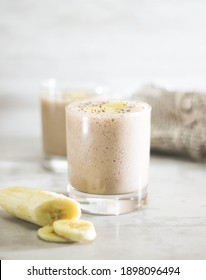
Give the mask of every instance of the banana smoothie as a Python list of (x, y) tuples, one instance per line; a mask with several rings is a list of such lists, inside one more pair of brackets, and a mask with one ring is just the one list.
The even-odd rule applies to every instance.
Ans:
[[(45, 88), (42, 93), (41, 100), (42, 131), (43, 153), (44, 151), (43, 165), (46, 169), (57, 172), (67, 172), (66, 147), (66, 129), (65, 110), (65, 106), (74, 101), (81, 100), (97, 98), (99, 95), (96, 88), (92, 89), (86, 89), (76, 88), (68, 90), (60, 89), (57, 88), (53, 80), (52, 79), (52, 84)], [(99, 90), (101, 89), (99, 86)]]
[[(106, 194), (107, 199), (117, 196), (120, 200), (122, 195), (134, 194), (140, 200), (146, 198), (147, 194), (148, 178), (150, 151), (150, 119), (151, 107), (146, 103), (135, 101), (82, 101), (84, 102), (70, 104), (66, 108), (67, 151), (70, 186), (70, 193), (77, 191), (73, 196), (78, 198), (81, 193), (87, 197), (87, 194), (91, 194), (90, 199), (100, 198), (104, 199)], [(114, 214), (112, 209), (111, 213), (107, 205), (106, 215), (107, 214)], [(90, 212), (96, 212), (91, 210)]]
[(41, 99), (42, 123), (43, 145), (44, 153), (48, 155), (62, 156), (66, 158), (66, 133), (65, 122), (66, 124), (65, 117), (65, 106), (71, 102), (76, 100), (88, 98), (92, 97), (92, 94), (83, 92), (69, 93), (64, 93), (53, 95), (43, 95)]

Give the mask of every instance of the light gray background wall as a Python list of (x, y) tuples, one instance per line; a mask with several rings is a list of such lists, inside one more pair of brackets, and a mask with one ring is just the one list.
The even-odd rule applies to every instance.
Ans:
[[(206, 81), (205, 77), (206, 69), (206, 1), (201, 0), (77, 0), (0, 0), (0, 94), (1, 118), (7, 119), (2, 126), (8, 132), (8, 111), (10, 107), (10, 119), (12, 119), (12, 106), (23, 105), (24, 109), (22, 120), (26, 119), (33, 109), (29, 107), (25, 113), (29, 98), (35, 106), (36, 117), (39, 116), (37, 112), (39, 83), (45, 78), (54, 77), (58, 79), (69, 80), (87, 79), (97, 81), (103, 81), (109, 84), (117, 91), (130, 94), (134, 90), (143, 82), (156, 82), (163, 85), (206, 89)], [(34, 122), (34, 130), (38, 127), (37, 122)], [(9, 99), (8, 96), (12, 96), (13, 100)]]
[(185, 80), (198, 79), (205, 76), (206, 70), (206, 2), (202, 0), (115, 0), (17, 0), (0, 0), (0, 93), (23, 93), (32, 94), (38, 89), (38, 85), (41, 80), (50, 77), (69, 79), (85, 78), (103, 80), (117, 84), (129, 81), (128, 86), (136, 80), (144, 81), (162, 79), (180, 80), (180, 78)]

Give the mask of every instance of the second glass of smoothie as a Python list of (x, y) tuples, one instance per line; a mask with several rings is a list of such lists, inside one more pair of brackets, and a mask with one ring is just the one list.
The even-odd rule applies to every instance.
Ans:
[(59, 88), (55, 80), (52, 79), (47, 81), (44, 85), (41, 96), (41, 105), (42, 125), (42, 129), (43, 147), (44, 155), (43, 166), (47, 169), (58, 172), (66, 172), (67, 168), (67, 164), (66, 157), (67, 154), (66, 149), (66, 129), (65, 110), (65, 106), (72, 102), (78, 100), (94, 98), (98, 96), (101, 90), (100, 88), (87, 88), (83, 86), (68, 87), (64, 88)]
[(83, 101), (76, 103), (69, 104), (66, 108), (67, 153), (68, 163), (69, 182), (68, 187), (69, 195), (79, 201), (84, 211), (89, 213), (109, 215), (116, 215), (132, 211), (141, 207), (145, 204), (147, 196), (150, 150), (150, 120), (151, 108), (148, 104), (137, 101), (96, 101)]

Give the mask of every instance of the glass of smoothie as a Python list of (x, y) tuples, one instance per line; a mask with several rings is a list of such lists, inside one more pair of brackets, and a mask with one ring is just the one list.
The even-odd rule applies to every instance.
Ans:
[(102, 215), (117, 215), (133, 211), (144, 206), (147, 199), (148, 177), (149, 171), (150, 149), (150, 130), (151, 108), (149, 104), (140, 101), (120, 100), (87, 100), (85, 101), (75, 102), (66, 106), (66, 122), (67, 144), (68, 172), (69, 176), (68, 190), (69, 196), (79, 201), (84, 212)]
[(87, 87), (84, 85), (78, 84), (80, 85), (68, 86), (68, 85), (59, 87), (55, 79), (51, 79), (44, 82), (41, 91), (41, 105), (42, 127), (43, 149), (44, 154), (43, 165), (46, 169), (53, 171), (60, 172), (67, 172), (66, 147), (66, 139), (65, 116), (65, 106), (72, 102), (79, 100), (86, 99), (90, 99), (99, 96), (103, 93), (103, 87), (99, 86), (93, 87)]

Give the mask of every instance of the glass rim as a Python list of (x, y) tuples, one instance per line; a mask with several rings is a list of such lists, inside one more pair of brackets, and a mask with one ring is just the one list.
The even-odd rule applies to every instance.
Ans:
[(40, 84), (40, 91), (41, 89), (43, 95), (55, 95), (59, 96), (64, 95), (66, 91), (68, 94), (73, 92), (78, 91), (90, 92), (94, 94), (100, 94), (105, 91), (109, 91), (109, 85), (104, 82), (98, 81), (92, 81), (84, 80), (86, 81), (78, 80), (80, 81), (74, 80), (59, 80), (52, 78), (48, 79), (44, 79)]
[[(68, 112), (75, 113), (84, 116), (88, 116), (92, 115), (95, 116), (99, 116), (99, 118), (101, 114), (101, 118), (108, 117), (113, 117), (121, 115), (127, 116), (137, 114), (142, 114), (148, 112), (149, 112), (152, 110), (152, 106), (148, 103), (144, 101), (140, 100), (126, 99), (115, 99), (109, 98), (107, 99), (87, 99), (76, 101), (74, 101), (70, 103), (65, 106), (65, 111)], [(100, 114), (93, 112), (89, 112), (74, 110), (70, 110), (73, 108), (77, 108), (78, 104), (86, 103), (90, 102), (98, 104), (102, 102), (116, 102), (125, 102), (138, 103), (143, 105), (143, 109), (138, 111), (120, 112), (107, 112)]]

